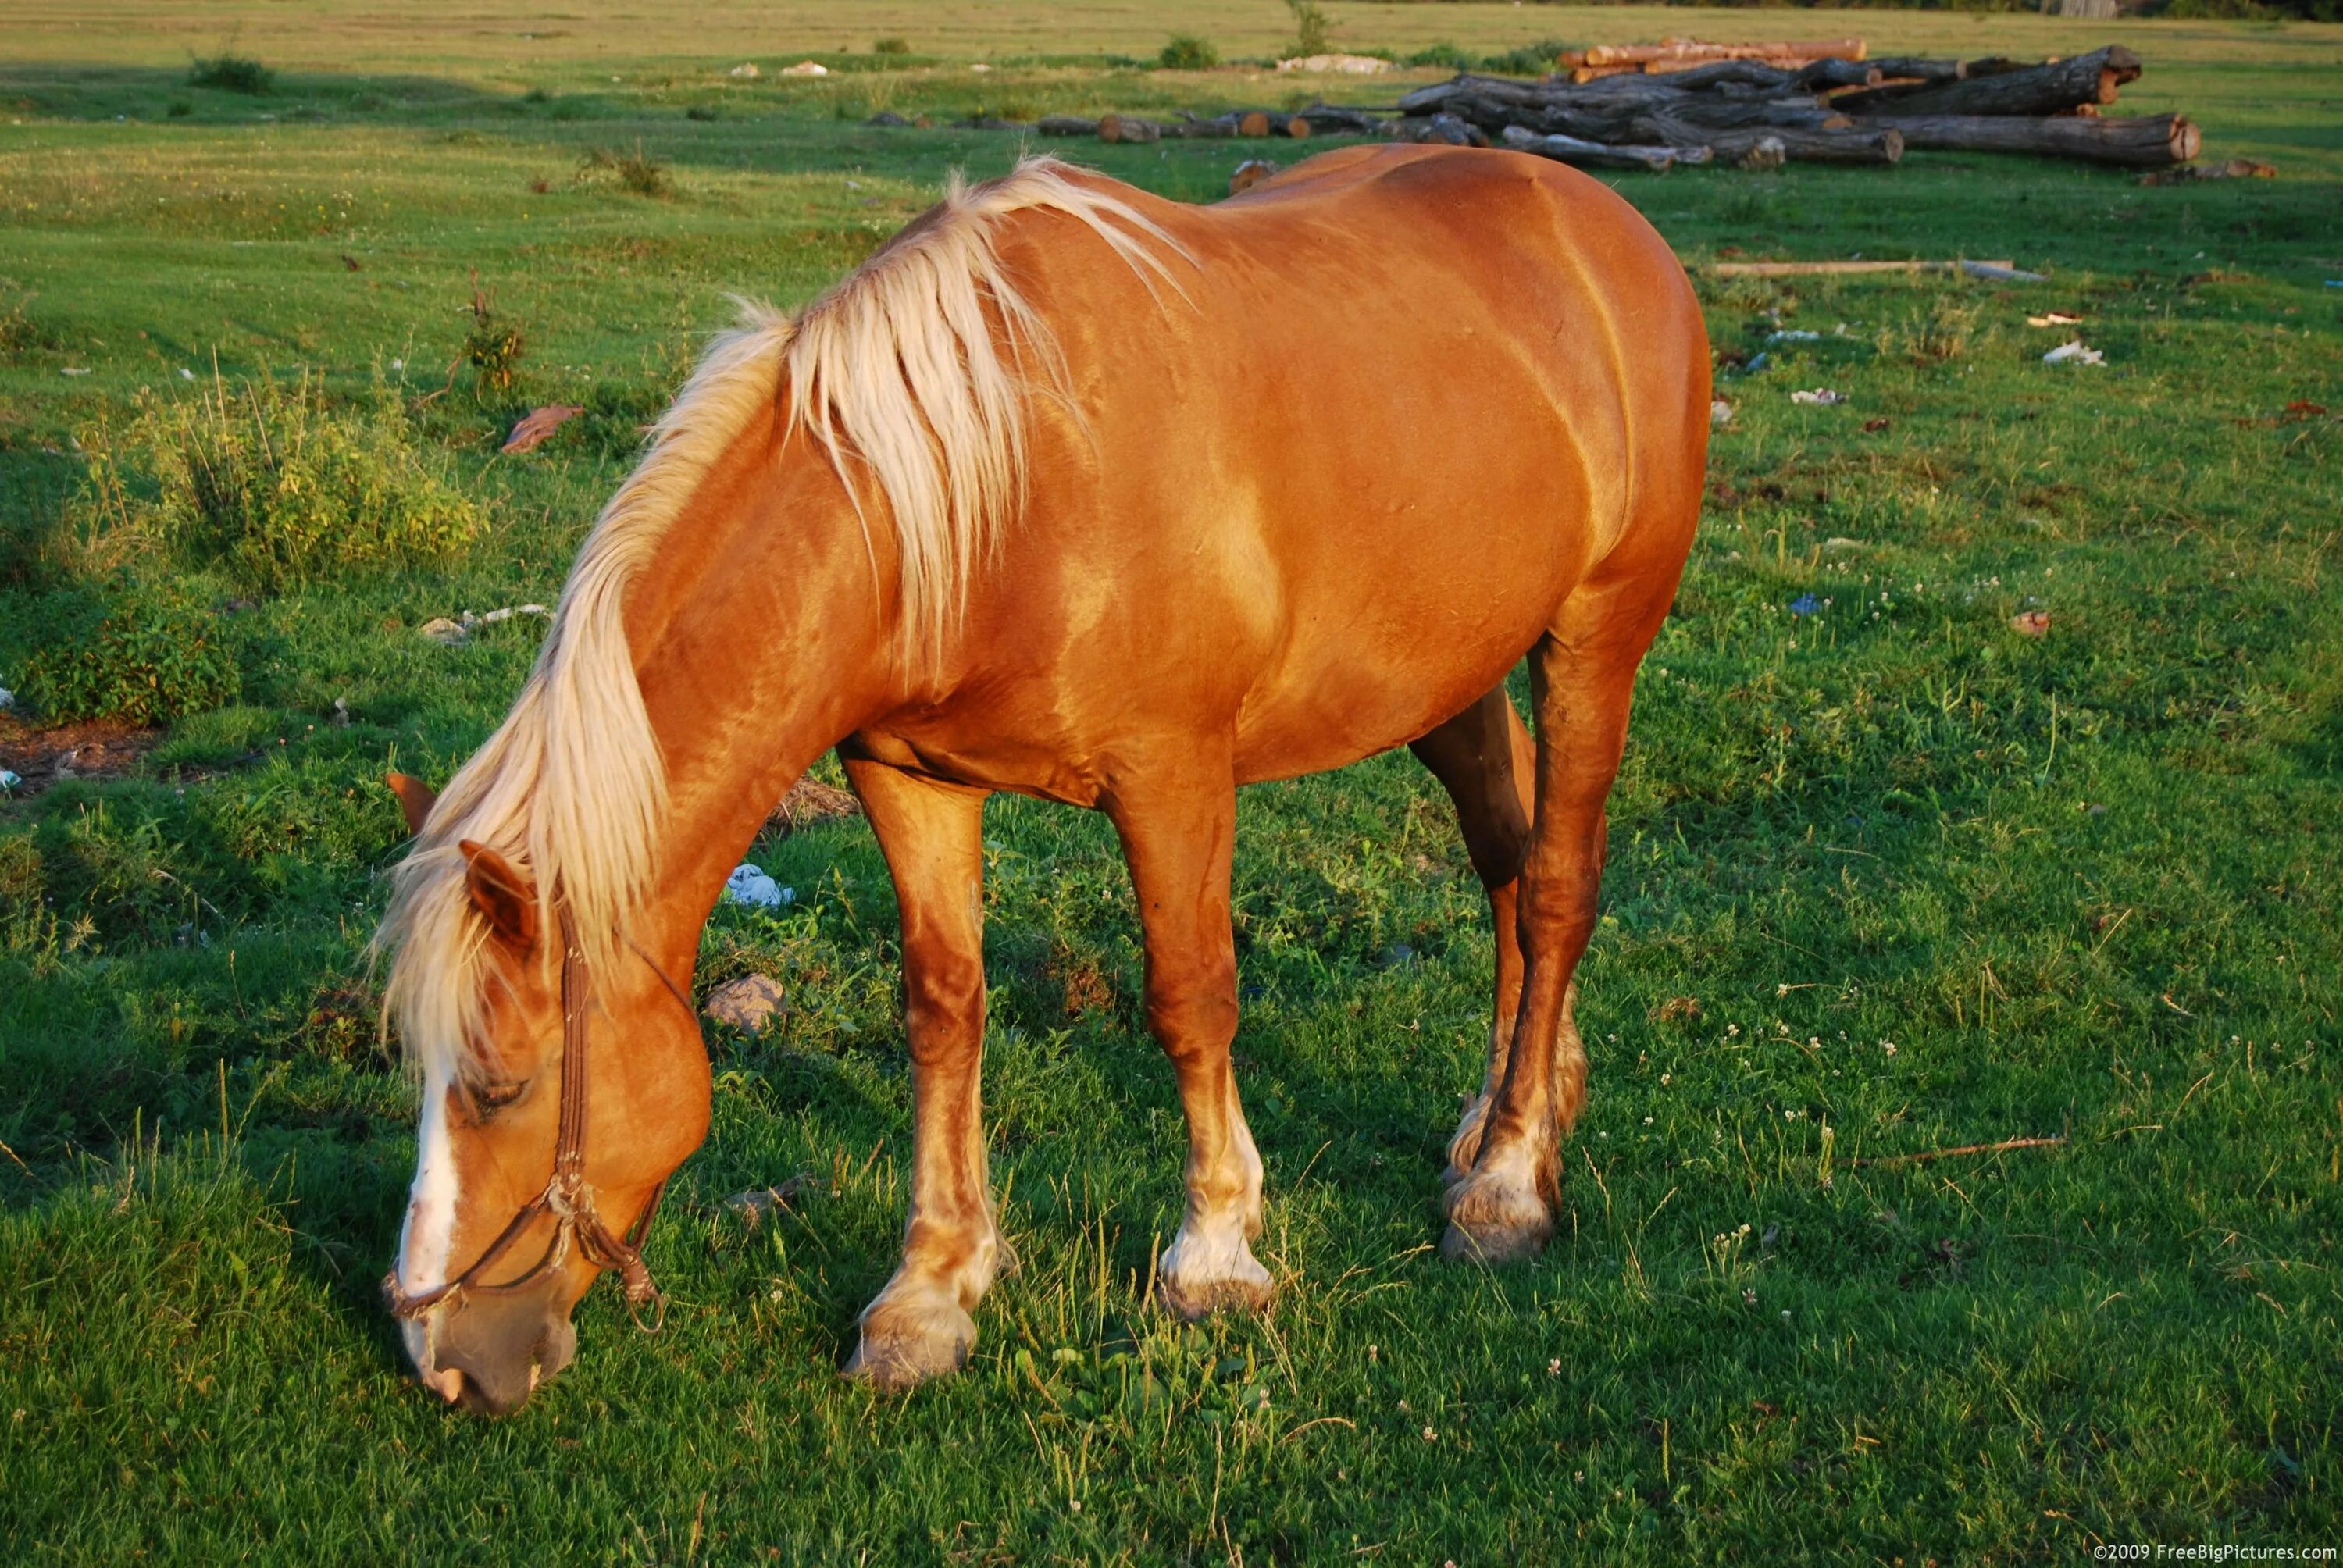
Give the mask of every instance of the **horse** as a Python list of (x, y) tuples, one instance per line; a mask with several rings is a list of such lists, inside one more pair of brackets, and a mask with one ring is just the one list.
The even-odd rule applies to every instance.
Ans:
[[(1156, 1268), (1161, 1304), (1182, 1317), (1267, 1306), (1274, 1283), (1248, 1245), (1262, 1229), (1263, 1172), (1230, 1064), (1239, 1004), (1229, 889), (1238, 786), (1338, 768), (1404, 743), (1449, 794), (1495, 926), (1495, 990), (1487, 1072), (1447, 1148), (1444, 1252), (1495, 1263), (1535, 1254), (1554, 1225), (1562, 1146), (1585, 1096), (1573, 976), (1595, 923), (1608, 794), (1624, 750), (1635, 670), (1673, 602), (1701, 502), (1711, 401), (1706, 330), (1685, 274), (1656, 231), (1608, 187), (1564, 167), (1508, 151), (1364, 146), (1323, 154), (1216, 206), (1178, 205), (1047, 157), (946, 196), (794, 317), (755, 307), (709, 348), (581, 545), (532, 673), (503, 723), (441, 791), (393, 776), (413, 836), (386, 910), (387, 1015), (420, 1072), (417, 1170), (386, 1292), (419, 1380), (449, 1402), (502, 1413), (575, 1357), (574, 1305), (606, 1268), (641, 1308), (659, 1300), (641, 1250), (660, 1191), (709, 1126), (711, 1074), (688, 983), (703, 927), (727, 876), (794, 779), (834, 749), (880, 847), (900, 902), (914, 1163), (900, 1266), (862, 1315), (846, 1375), (900, 1388), (962, 1367), (979, 1334), (972, 1313), (1007, 1256), (990, 1189), (979, 1081), (986, 1011), (980, 816), (996, 790), (1103, 811), (1120, 836), (1144, 935), (1143, 1018), (1172, 1063), (1189, 1131), (1182, 1221)], [(1505, 687), (1526, 658), (1534, 739)]]

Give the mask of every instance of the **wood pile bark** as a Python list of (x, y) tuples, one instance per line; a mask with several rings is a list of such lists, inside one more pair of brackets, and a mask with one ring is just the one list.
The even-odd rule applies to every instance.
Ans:
[(1408, 142), (1512, 147), (1586, 166), (1659, 169), (1713, 161), (1764, 169), (1789, 161), (1895, 166), (1906, 149), (2023, 153), (2148, 168), (2184, 165), (2198, 155), (2199, 131), (2184, 116), (2122, 116), (2104, 113), (2142, 72), (2138, 56), (2120, 45), (2035, 64), (2008, 59), (1870, 58), (1861, 38), (1760, 45), (1712, 45), (1674, 38), (1654, 45), (1599, 46), (1563, 55), (1564, 72), (1534, 81), (1468, 73), (1406, 94), (1393, 108), (1314, 104), (1299, 110), (1235, 109), (1214, 116), (1049, 116), (1031, 127), (1041, 135), (1144, 144), (1168, 138), (1291, 138), (1339, 135)]
[(1564, 57), (1572, 73), (1534, 82), (1468, 74), (1409, 94), (1400, 101), (1402, 139), (1454, 139), (1430, 133), (1434, 117), (1446, 116), (1503, 144), (1586, 165), (1598, 162), (1584, 145), (1630, 149), (1611, 166), (1671, 167), (1702, 147), (1712, 160), (1764, 167), (1786, 160), (1893, 165), (1906, 148), (2027, 153), (2118, 165), (2156, 166), (2186, 162), (2197, 155), (2199, 133), (2184, 116), (2117, 117), (2101, 113), (2142, 70), (2137, 55), (2119, 45), (2034, 65), (1997, 58), (1964, 61), (1901, 56), (1867, 61), (1858, 39), (1837, 44), (1701, 46), (1722, 54), (1694, 56), (1682, 42), (1585, 50)]

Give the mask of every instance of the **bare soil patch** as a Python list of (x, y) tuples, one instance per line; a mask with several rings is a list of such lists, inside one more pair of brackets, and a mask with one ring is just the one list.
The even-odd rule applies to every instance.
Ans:
[(163, 737), (163, 731), (117, 722), (99, 721), (47, 728), (36, 728), (0, 716), (0, 765), (20, 776), (22, 781), (9, 793), (21, 797), (35, 794), (71, 778), (101, 779), (126, 775)]

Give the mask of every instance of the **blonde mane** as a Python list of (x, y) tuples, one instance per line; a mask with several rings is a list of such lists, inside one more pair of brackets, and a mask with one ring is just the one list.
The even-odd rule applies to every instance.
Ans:
[(1124, 201), (1076, 182), (1056, 159), (1031, 158), (1004, 178), (968, 186), (953, 177), (941, 202), (794, 317), (747, 304), (741, 327), (718, 339), (648, 439), (646, 456), (608, 502), (580, 549), (532, 674), (503, 724), (451, 780), (394, 877), (393, 895), (376, 946), (394, 953), (386, 1009), (413, 1059), (435, 1082), (474, 1072), (485, 1005), (484, 928), (466, 893), (466, 839), (493, 849), (534, 879), (548, 934), (556, 896), (567, 904), (588, 962), (608, 969), (656, 875), (656, 849), (665, 830), (666, 772), (637, 681), (623, 621), (627, 590), (659, 551), (700, 483), (754, 417), (777, 407), (818, 442), (852, 494), (865, 532), (890, 524), (898, 566), (899, 652), (917, 662), (940, 654), (1023, 491), (1026, 407), (1035, 393), (1062, 392), (1062, 367), (1051, 333), (1011, 277), (994, 245), (1001, 218), (1041, 208), (1075, 218), (1152, 285), (1171, 276), (1150, 242), (1178, 253), (1178, 243)]

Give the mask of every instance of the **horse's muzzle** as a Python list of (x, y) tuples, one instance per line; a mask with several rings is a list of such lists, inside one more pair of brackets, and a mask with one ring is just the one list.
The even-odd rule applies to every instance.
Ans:
[(408, 1353), (423, 1383), (445, 1399), (481, 1414), (503, 1415), (519, 1408), (539, 1383), (566, 1369), (576, 1354), (576, 1330), (570, 1322), (561, 1271), (553, 1271), (532, 1288), (512, 1292), (454, 1297), (403, 1325)]

